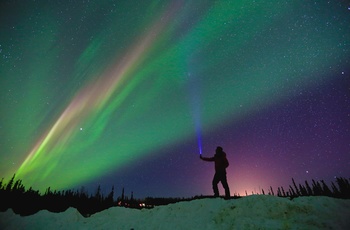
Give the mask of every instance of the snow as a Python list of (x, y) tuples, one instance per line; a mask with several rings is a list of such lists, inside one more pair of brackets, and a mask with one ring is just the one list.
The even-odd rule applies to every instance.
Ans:
[(34, 215), (22, 217), (13, 213), (14, 212), (10, 209), (5, 212), (0, 213), (0, 229), (129, 229), (202, 229), (309, 229), (350, 229), (350, 200), (332, 198), (328, 197), (301, 197), (292, 199), (263, 195), (253, 195), (237, 199), (225, 200), (221, 198), (210, 198), (179, 202), (174, 204), (170, 204), (165, 206), (158, 206), (152, 209), (144, 209), (140, 210), (121, 207), (114, 207), (95, 214), (87, 218), (83, 217), (76, 209), (70, 208), (61, 213), (53, 213), (43, 210)]

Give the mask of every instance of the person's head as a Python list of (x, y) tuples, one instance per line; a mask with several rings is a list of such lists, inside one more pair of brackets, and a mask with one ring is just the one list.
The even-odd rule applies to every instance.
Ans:
[(223, 148), (221, 146), (217, 146), (216, 151), (216, 153), (220, 153), (223, 152)]

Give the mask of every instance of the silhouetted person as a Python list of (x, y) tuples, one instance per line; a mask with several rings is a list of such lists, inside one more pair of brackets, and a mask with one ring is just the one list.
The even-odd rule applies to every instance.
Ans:
[(230, 197), (230, 190), (227, 181), (226, 173), (226, 169), (229, 165), (229, 163), (226, 157), (226, 153), (224, 152), (222, 147), (218, 146), (216, 149), (216, 153), (215, 153), (214, 157), (207, 158), (200, 155), (200, 159), (204, 160), (205, 161), (214, 161), (215, 163), (215, 174), (212, 183), (213, 190), (214, 192), (214, 196), (217, 197), (219, 196), (218, 183), (221, 182), (225, 190), (225, 197), (228, 198)]

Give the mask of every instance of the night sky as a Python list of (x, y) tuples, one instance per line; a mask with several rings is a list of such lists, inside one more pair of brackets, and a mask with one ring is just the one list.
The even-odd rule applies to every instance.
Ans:
[(114, 184), (117, 194), (124, 186), (126, 195), (133, 191), (135, 197), (157, 196), (168, 197), (183, 197), (212, 194), (211, 181), (214, 174), (214, 164), (199, 160), (200, 151), (206, 157), (213, 156), (216, 146), (222, 146), (230, 163), (227, 173), (231, 194), (244, 194), (291, 184), (292, 178), (298, 183), (313, 179), (329, 182), (338, 177), (350, 177), (350, 5), (345, 1), (282, 1), (278, 0), (260, 1), (243, 0), (221, 1), (97, 0), (93, 1), (5, 1), (0, 2), (0, 177), (10, 179), (14, 173), (26, 186), (43, 191), (48, 187), (59, 190), (84, 187), (93, 193), (99, 185), (108, 192)]

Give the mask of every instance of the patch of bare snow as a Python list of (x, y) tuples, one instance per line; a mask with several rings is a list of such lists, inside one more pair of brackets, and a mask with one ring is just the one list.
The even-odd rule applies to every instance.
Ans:
[(239, 199), (225, 200), (220, 198), (212, 199), (201, 199), (160, 206), (150, 209), (145, 209), (139, 210), (120, 207), (114, 207), (95, 214), (88, 218), (82, 217), (76, 209), (70, 208), (62, 213), (52, 213), (45, 210), (39, 212), (34, 215), (24, 217), (14, 214), (11, 209), (0, 214), (0, 225), (1, 229), (117, 229), (163, 229), (199, 229), (203, 230), (208, 229), (309, 229), (350, 229), (350, 200), (339, 199), (327, 197), (301, 197), (291, 200), (279, 197), (260, 195), (253, 195)]

